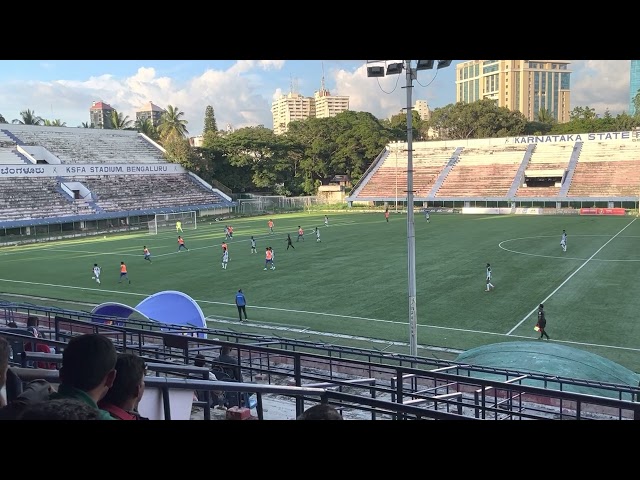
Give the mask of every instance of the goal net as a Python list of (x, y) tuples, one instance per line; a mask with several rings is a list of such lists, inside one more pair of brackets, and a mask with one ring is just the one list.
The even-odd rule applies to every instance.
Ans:
[(197, 211), (187, 211), (185, 212), (181, 212), (161, 214), (156, 214), (153, 220), (149, 220), (148, 225), (149, 233), (156, 236), (158, 233), (170, 231), (180, 233), (180, 228), (182, 231), (193, 230), (197, 228)]

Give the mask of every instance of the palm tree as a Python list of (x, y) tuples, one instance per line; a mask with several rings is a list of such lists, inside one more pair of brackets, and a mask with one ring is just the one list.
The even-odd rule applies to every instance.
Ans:
[(135, 123), (135, 127), (137, 131), (144, 134), (148, 137), (155, 140), (157, 139), (158, 135), (156, 127), (152, 123), (151, 119), (147, 118), (140, 118)]
[(22, 111), (21, 110), (20, 115), (23, 119), (15, 119), (11, 122), (14, 124), (31, 125), (42, 125), (44, 122), (41, 117), (35, 115), (35, 111), (32, 111), (29, 109), (26, 110)]
[(133, 124), (133, 120), (130, 120), (128, 116), (121, 116), (118, 111), (114, 109), (111, 114), (111, 123), (113, 129), (118, 129), (122, 130), (127, 129), (131, 129)]
[(4, 118), (2, 114), (0, 114), (0, 123), (8, 123), (5, 118)]
[(188, 133), (186, 126), (188, 121), (180, 118), (184, 115), (184, 112), (179, 111), (178, 107), (173, 107), (172, 105), (168, 105), (167, 109), (162, 114), (158, 128), (160, 135), (165, 139), (174, 134), (184, 138)]
[(537, 117), (537, 121), (544, 124), (548, 124), (550, 125), (556, 123), (556, 120), (552, 113), (547, 109), (543, 107), (539, 111)]
[(44, 120), (44, 125), (47, 126), (53, 126), (62, 127), (66, 126), (66, 122), (62, 122), (60, 119), (56, 119), (52, 121), (47, 119)]
[(82, 122), (80, 126), (77, 128), (94, 128), (93, 124), (89, 124), (89, 122)]

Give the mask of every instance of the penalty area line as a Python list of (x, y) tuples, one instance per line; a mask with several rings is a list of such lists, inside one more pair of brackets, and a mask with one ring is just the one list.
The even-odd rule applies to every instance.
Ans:
[[(572, 273), (554, 290), (545, 298), (540, 303), (544, 304), (556, 293), (585, 266), (603, 249), (633, 223), (637, 220), (638, 217), (632, 219), (630, 223), (629, 223), (607, 241), (581, 265)], [(519, 327), (533, 314), (537, 311), (539, 304), (538, 304), (521, 320), (507, 333), (508, 336)]]

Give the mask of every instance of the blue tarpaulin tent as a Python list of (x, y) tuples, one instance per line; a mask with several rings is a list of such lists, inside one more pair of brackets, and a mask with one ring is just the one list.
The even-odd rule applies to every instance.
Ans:
[[(190, 326), (200, 328), (206, 328), (207, 324), (203, 313), (197, 303), (189, 296), (179, 291), (161, 291), (146, 298), (133, 308), (120, 303), (112, 302), (102, 303), (94, 308), (91, 313), (95, 315), (93, 322), (105, 323), (104, 317), (116, 317), (125, 320), (135, 313), (148, 320), (175, 326)], [(205, 333), (199, 333), (198, 336), (205, 338)]]

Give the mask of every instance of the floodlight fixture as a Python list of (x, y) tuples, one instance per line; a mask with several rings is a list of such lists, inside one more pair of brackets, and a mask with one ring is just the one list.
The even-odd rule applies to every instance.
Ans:
[(386, 73), (387, 75), (391, 75), (400, 74), (402, 71), (404, 67), (403, 63), (390, 63), (387, 67)]
[(384, 72), (384, 67), (380, 66), (369, 66), (371, 67), (367, 67), (367, 76), (370, 77), (384, 77), (385, 73)]
[(438, 60), (437, 69), (445, 68), (451, 65), (452, 60)]
[(432, 69), (434, 65), (435, 60), (417, 60), (416, 70), (423, 70)]

